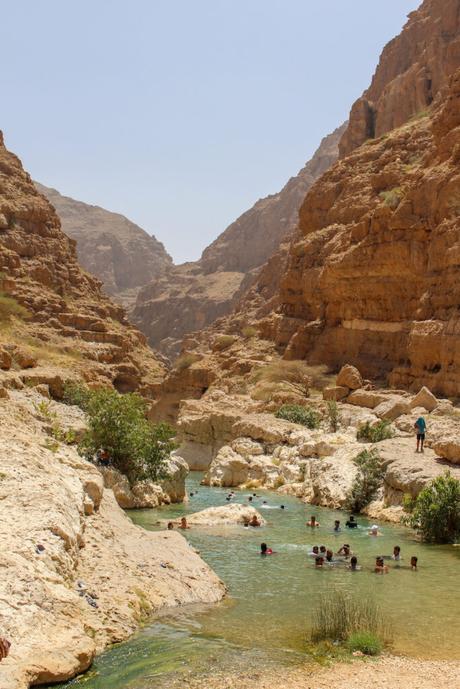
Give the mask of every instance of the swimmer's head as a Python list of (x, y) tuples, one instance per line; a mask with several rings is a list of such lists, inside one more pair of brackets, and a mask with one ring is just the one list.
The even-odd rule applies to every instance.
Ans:
[(173, 522), (168, 522), (167, 527), (168, 530), (172, 530), (174, 529), (174, 525)]
[(261, 547), (260, 545), (261, 550), (261, 554), (266, 554), (267, 550), (267, 544), (265, 543), (261, 543)]
[(412, 556), (411, 559), (410, 564), (411, 562), (411, 567), (416, 568), (417, 568), (418, 558), (417, 556)]
[(284, 509), (283, 510), (286, 508), (284, 507), (286, 506), (282, 505), (281, 504), (280, 509)]
[(319, 556), (315, 558), (315, 565), (318, 567), (322, 567), (324, 562), (324, 558), (320, 556)]
[(312, 551), (313, 553), (318, 554), (319, 552), (319, 547), (317, 546), (313, 546)]
[(393, 552), (395, 555), (399, 555), (401, 551), (401, 550), (400, 546), (394, 546)]
[(351, 567), (354, 568), (357, 566), (357, 557), (355, 556), (353, 556), (350, 561)]
[(326, 559), (329, 561), (331, 561), (333, 557), (333, 551), (329, 549), (326, 552)]
[(320, 546), (320, 551), (322, 554), (326, 553), (326, 547), (323, 545)]

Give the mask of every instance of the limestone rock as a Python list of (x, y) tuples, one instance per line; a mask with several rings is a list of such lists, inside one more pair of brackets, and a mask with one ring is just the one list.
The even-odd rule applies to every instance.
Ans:
[(409, 413), (410, 409), (410, 405), (408, 400), (402, 397), (390, 397), (386, 400), (375, 407), (374, 412), (379, 418), (384, 420), (393, 421), (398, 417)]
[(378, 392), (370, 391), (362, 389), (355, 390), (346, 398), (346, 402), (350, 404), (371, 409), (375, 409), (379, 404), (385, 403), (386, 399), (385, 395)]
[(341, 369), (337, 377), (336, 382), (336, 386), (343, 387), (355, 390), (363, 387), (363, 380), (361, 375), (357, 368), (346, 363)]
[(447, 437), (433, 443), (433, 448), (437, 455), (450, 462), (456, 464), (460, 464), (460, 435)]
[(343, 385), (337, 385), (333, 386), (327, 387), (323, 389), (323, 399), (326, 401), (338, 401), (344, 399), (349, 394), (350, 390), (349, 388)]
[(12, 358), (10, 354), (6, 349), (0, 348), (0, 369), (7, 370), (11, 369), (12, 362)]
[[(199, 512), (187, 515), (187, 522), (189, 526), (215, 526), (238, 525), (242, 525), (246, 523), (256, 516), (261, 525), (265, 525), (265, 521), (258, 511), (253, 507), (247, 505), (235, 504), (222, 505), (224, 506), (206, 508)], [(177, 520), (173, 523), (179, 524), (181, 520)]]
[(412, 409), (418, 407), (424, 407), (427, 411), (432, 412), (438, 406), (438, 401), (436, 397), (431, 392), (427, 387), (423, 386), (419, 392), (415, 396), (410, 403), (410, 408)]

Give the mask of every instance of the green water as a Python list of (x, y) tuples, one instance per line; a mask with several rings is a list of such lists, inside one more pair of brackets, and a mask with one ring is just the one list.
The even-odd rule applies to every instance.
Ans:
[[(223, 672), (239, 671), (298, 663), (305, 660), (305, 640), (308, 635), (312, 609), (319, 593), (332, 589), (338, 589), (376, 597), (392, 630), (394, 652), (443, 659), (459, 657), (460, 620), (459, 571), (460, 549), (447, 546), (426, 546), (415, 541), (411, 532), (403, 527), (382, 524), (382, 537), (372, 538), (367, 533), (368, 520), (358, 518), (361, 528), (337, 534), (333, 532), (334, 519), (346, 522), (347, 513), (305, 505), (299, 500), (262, 491), (254, 503), (269, 523), (264, 528), (222, 527), (218, 529), (191, 529), (185, 532), (186, 537), (229, 587), (229, 598), (216, 606), (189, 606), (161, 616), (127, 642), (103, 654), (90, 672), (66, 685), (91, 689), (160, 689), (173, 686), (185, 686), (187, 676), (196, 676), (212, 667)], [(188, 479), (188, 492), (197, 492), (187, 504), (129, 513), (134, 522), (148, 529), (156, 530), (158, 517), (165, 519), (224, 504), (228, 490), (199, 486), (201, 475), (194, 473)], [(360, 572), (351, 572), (341, 565), (317, 571), (307, 554), (313, 544), (330, 546), (336, 552), (343, 542), (350, 543), (362, 567)], [(391, 555), (394, 545), (401, 545), (403, 558), (399, 566), (390, 561), (390, 573), (380, 577), (372, 572), (376, 554)], [(277, 554), (263, 559), (259, 554), (260, 541), (265, 541)], [(310, 514), (316, 514), (321, 526), (313, 531), (304, 525)], [(413, 572), (408, 568), (411, 554), (419, 557), (419, 571)], [(237, 492), (235, 502), (247, 502), (248, 491)], [(268, 502), (269, 509), (262, 506), (263, 499)], [(287, 509), (278, 509), (282, 503)]]

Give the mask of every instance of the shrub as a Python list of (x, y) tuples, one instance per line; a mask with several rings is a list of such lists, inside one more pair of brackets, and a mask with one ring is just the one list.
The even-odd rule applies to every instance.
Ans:
[(241, 332), (244, 338), (248, 339), (254, 337), (258, 335), (258, 329), (252, 326), (246, 326), (241, 329)]
[(77, 406), (84, 410), (86, 409), (91, 395), (91, 390), (82, 384), (74, 381), (65, 381), (63, 388), (63, 396), (62, 401), (64, 404)]
[(451, 476), (450, 471), (437, 477), (424, 489), (420, 493), (413, 503), (406, 503), (405, 507), (413, 510), (406, 521), (409, 525), (419, 530), (424, 541), (438, 543), (448, 543), (455, 542), (460, 535), (460, 481)]
[(377, 635), (371, 632), (363, 631), (365, 632), (356, 632), (350, 635), (347, 641), (347, 646), (351, 653), (352, 652), (359, 651), (365, 655), (372, 656), (376, 656), (381, 654), (383, 647), (382, 641), (380, 639)]
[(252, 376), (252, 382), (257, 383), (264, 383), (281, 384), (287, 388), (304, 396), (308, 396), (311, 383), (309, 367), (302, 361), (288, 361), (280, 360), (262, 367), (256, 370)]
[(371, 501), (378, 489), (382, 484), (383, 479), (385, 472), (385, 468), (378, 452), (375, 448), (371, 450), (365, 450), (358, 454), (353, 460), (358, 469), (357, 474), (347, 495), (346, 502), (347, 509), (353, 512), (359, 512)]
[(393, 432), (391, 427), (391, 423), (387, 420), (382, 420), (373, 425), (368, 421), (363, 425), (360, 426), (357, 431), (357, 440), (363, 440), (376, 443), (393, 437)]
[(327, 403), (327, 412), (330, 428), (332, 432), (337, 432), (340, 424), (340, 416), (338, 408), (337, 402), (333, 400), (329, 400)]
[(93, 458), (96, 452), (103, 447), (109, 451), (114, 467), (126, 475), (131, 484), (144, 480), (156, 481), (167, 477), (166, 462), (175, 446), (173, 429), (166, 424), (151, 425), (146, 418), (146, 402), (136, 393), (121, 395), (111, 389), (102, 389), (90, 392), (86, 410), (88, 421), (88, 429), (79, 445), (80, 453), (89, 459)]
[(216, 338), (213, 343), (213, 349), (219, 351), (223, 351), (229, 347), (235, 342), (237, 338), (231, 335), (224, 334)]
[(10, 321), (14, 317), (25, 320), (31, 316), (27, 309), (23, 306), (14, 298), (1, 291), (0, 293), (0, 322), (5, 323)]
[(310, 408), (299, 405), (291, 404), (287, 404), (280, 407), (280, 408), (275, 414), (276, 418), (282, 419), (305, 426), (311, 429), (318, 428), (320, 420), (319, 413)]
[(319, 595), (317, 604), (314, 610), (311, 637), (314, 642), (329, 640), (333, 641), (346, 642), (354, 634), (358, 632), (366, 632), (383, 637), (386, 631), (381, 624), (382, 617), (381, 612), (373, 598), (353, 597), (340, 590), (330, 590), (329, 592)]
[(184, 353), (178, 357), (174, 363), (174, 367), (177, 371), (181, 371), (186, 369), (190, 367), (194, 363), (195, 363), (201, 359), (200, 355), (196, 353)]
[(393, 189), (385, 191), (382, 191), (379, 195), (381, 199), (385, 205), (393, 210), (395, 210), (399, 205), (403, 196), (403, 192), (401, 188), (398, 187)]

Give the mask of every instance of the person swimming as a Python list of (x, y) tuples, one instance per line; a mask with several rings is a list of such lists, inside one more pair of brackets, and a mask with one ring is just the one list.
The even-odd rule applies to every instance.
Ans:
[(340, 532), (341, 530), (340, 524), (340, 520), (335, 520), (334, 525), (334, 532)]
[(251, 519), (249, 523), (249, 526), (254, 527), (260, 527), (261, 525), (261, 523), (258, 518), (256, 514), (254, 514)]
[(249, 496), (248, 499), (249, 502), (252, 502), (253, 498), (252, 496)]
[(182, 517), (181, 519), (179, 528), (184, 529), (189, 529), (190, 527), (188, 526), (186, 517)]
[(332, 562), (333, 560), (333, 551), (329, 549), (326, 552), (326, 561), (328, 562)]
[(319, 549), (320, 553), (321, 556), (325, 557), (327, 549), (326, 550), (326, 546), (322, 545), (321, 545)]
[(269, 549), (266, 543), (261, 543), (260, 549), (260, 553), (262, 556), (271, 555), (273, 554), (273, 551), (270, 547)]
[(396, 561), (400, 561), (401, 559), (401, 550), (400, 546), (394, 546), (393, 552), (392, 559)]
[(358, 561), (356, 556), (352, 556), (350, 560), (349, 569), (352, 571), (359, 571), (360, 567), (358, 565)]
[(346, 558), (350, 557), (353, 553), (351, 552), (350, 545), (348, 544), (343, 544), (342, 546), (337, 553), (337, 555), (342, 556)]
[(317, 556), (315, 559), (315, 568), (323, 568), (324, 562), (324, 558), (320, 556)]
[(345, 524), (347, 528), (358, 528), (358, 525), (353, 515), (350, 515), (349, 519)]
[(315, 545), (314, 547), (313, 545), (312, 551), (309, 552), (309, 555), (315, 557), (319, 555), (319, 546)]
[(286, 509), (284, 505), (281, 505), (280, 508), (281, 510), (285, 510)]
[(174, 529), (174, 525), (172, 521), (168, 522), (167, 527), (168, 530), (172, 530)]
[(372, 525), (368, 533), (370, 536), (379, 536), (383, 535), (379, 532), (379, 528), (378, 525), (374, 525), (376, 524)]
[(314, 515), (312, 515), (309, 522), (308, 521), (306, 525), (313, 528), (314, 527), (319, 527), (320, 525), (316, 520), (316, 516)]
[(380, 574), (384, 574), (389, 572), (389, 570), (388, 566), (384, 564), (384, 560), (383, 557), (379, 556), (376, 559), (375, 565), (374, 572)]
[(410, 564), (412, 572), (413, 571), (417, 571), (418, 561), (418, 557), (416, 556), (411, 556)]

